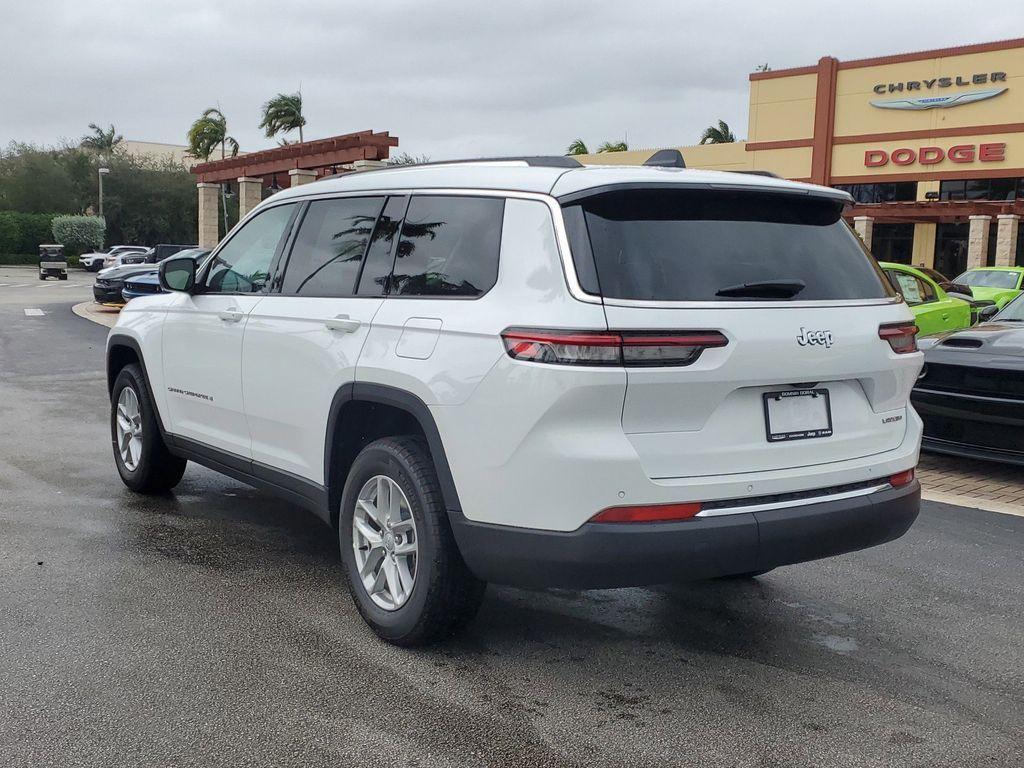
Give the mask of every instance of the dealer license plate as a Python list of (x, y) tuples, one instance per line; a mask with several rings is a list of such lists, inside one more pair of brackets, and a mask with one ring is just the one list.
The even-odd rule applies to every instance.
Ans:
[(767, 441), (772, 442), (828, 437), (833, 434), (829, 395), (828, 389), (798, 389), (763, 393)]

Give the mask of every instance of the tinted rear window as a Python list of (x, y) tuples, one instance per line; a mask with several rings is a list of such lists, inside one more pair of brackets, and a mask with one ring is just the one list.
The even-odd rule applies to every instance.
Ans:
[(504, 199), (489, 197), (456, 197), (425, 195), (412, 197), (403, 225), (392, 276), (390, 293), (396, 295), (476, 297), (488, 291), (496, 283), (504, 206)]
[(735, 297), (716, 295), (725, 288), (766, 281), (802, 281), (805, 287), (791, 297), (793, 301), (885, 298), (894, 294), (856, 235), (841, 220), (842, 205), (838, 202), (793, 195), (728, 191), (662, 190), (616, 190), (568, 204), (563, 211), (579, 279), (585, 290), (611, 298), (659, 301), (737, 301)]

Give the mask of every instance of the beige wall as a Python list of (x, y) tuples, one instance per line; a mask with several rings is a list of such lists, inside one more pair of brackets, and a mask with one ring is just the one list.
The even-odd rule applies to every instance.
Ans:
[(813, 136), (815, 101), (817, 78), (815, 74), (750, 81), (748, 140), (754, 142), (779, 141), (797, 139), (807, 139)]
[(129, 140), (123, 140), (116, 148), (133, 157), (161, 160), (169, 159), (186, 167), (190, 167), (200, 161), (188, 155), (186, 146), (160, 143)]

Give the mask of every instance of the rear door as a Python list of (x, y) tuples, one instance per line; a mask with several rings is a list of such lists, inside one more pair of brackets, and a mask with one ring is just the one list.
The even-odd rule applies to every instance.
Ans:
[(270, 294), (250, 316), (243, 345), (241, 379), (254, 460), (323, 484), (324, 480), (324, 443), (331, 402), (340, 388), (354, 380), (356, 363), (373, 319), (381, 305), (399, 225), (408, 199), (403, 196), (370, 195), (313, 200), (303, 209), (288, 256)]
[[(906, 402), (920, 363), (920, 355), (899, 355), (880, 335), (880, 325), (909, 321), (910, 314), (850, 229), (841, 220), (841, 201), (775, 192), (668, 188), (615, 190), (563, 204), (580, 282), (603, 295), (610, 330), (648, 332), (647, 355), (628, 365), (622, 425), (651, 478), (667, 478), (763, 472), (859, 458), (898, 447), (904, 438)], [(695, 338), (695, 354), (683, 364), (657, 344), (684, 344)], [(728, 343), (700, 347), (700, 339), (714, 338), (722, 334)]]

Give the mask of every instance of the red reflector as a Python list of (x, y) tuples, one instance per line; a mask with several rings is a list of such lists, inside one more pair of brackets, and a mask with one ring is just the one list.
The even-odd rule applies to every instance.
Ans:
[(607, 508), (591, 518), (591, 522), (608, 523), (659, 522), (684, 520), (692, 518), (701, 511), (701, 503), (682, 503), (680, 504), (671, 504), (640, 506), (626, 506)]
[(889, 343), (893, 351), (899, 354), (912, 353), (918, 351), (916, 336), (919, 328), (912, 323), (894, 323), (881, 325), (878, 332), (879, 337)]
[(889, 482), (892, 486), (897, 488), (905, 486), (911, 483), (915, 477), (915, 471), (912, 467), (911, 469), (890, 476)]

